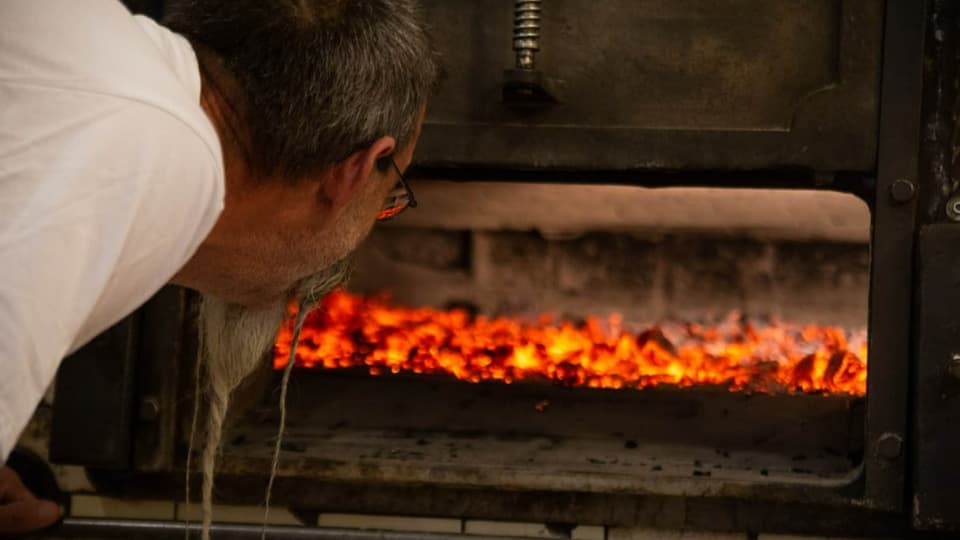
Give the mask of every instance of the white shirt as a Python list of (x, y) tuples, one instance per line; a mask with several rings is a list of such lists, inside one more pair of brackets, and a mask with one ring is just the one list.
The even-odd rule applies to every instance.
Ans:
[(213, 226), (223, 206), (224, 178), (221, 150), (215, 130), (200, 106), (200, 76), (196, 56), (186, 40), (145, 18), (132, 16), (117, 0), (0, 0), (0, 458), (5, 460), (64, 357), (141, 305), (184, 265)]

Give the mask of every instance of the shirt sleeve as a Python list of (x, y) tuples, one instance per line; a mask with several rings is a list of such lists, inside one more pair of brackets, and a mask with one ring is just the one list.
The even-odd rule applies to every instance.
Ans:
[[(29, 94), (31, 103), (43, 103), (43, 110), (5, 110), (0, 138), (0, 380), (0, 452), (5, 460), (64, 356), (133, 311), (159, 289), (183, 266), (212, 228), (223, 205), (222, 165), (219, 151), (180, 119), (157, 107), (114, 96), (44, 87), (19, 87), (14, 83), (0, 86), (0, 102)], [(21, 128), (15, 131), (7, 128), (17, 123)]]

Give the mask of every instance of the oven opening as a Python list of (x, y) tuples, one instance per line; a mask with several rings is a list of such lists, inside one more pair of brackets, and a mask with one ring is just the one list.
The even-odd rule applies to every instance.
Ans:
[[(301, 335), (290, 386), (281, 477), (380, 483), (687, 495), (736, 493), (736, 485), (843, 486), (853, 481), (863, 461), (870, 211), (857, 197), (837, 192), (482, 183), (422, 182), (417, 187), (423, 208), (375, 231), (356, 255), (356, 270), (346, 289), (331, 293), (308, 318)], [(289, 358), (292, 325), (280, 329), (272, 367), (256, 387), (260, 397), (230, 432), (221, 471), (257, 471), (269, 461), (276, 430), (278, 382)]]

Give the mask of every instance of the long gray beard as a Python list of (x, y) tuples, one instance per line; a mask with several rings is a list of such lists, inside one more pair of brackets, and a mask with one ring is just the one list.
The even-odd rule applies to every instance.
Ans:
[[(197, 424), (201, 395), (207, 398), (206, 438), (203, 449), (201, 466), (203, 478), (202, 495), (202, 539), (208, 540), (212, 516), (212, 492), (216, 460), (220, 447), (231, 394), (264, 361), (272, 361), (272, 348), (291, 299), (298, 304), (297, 329), (301, 326), (306, 313), (329, 292), (347, 278), (350, 266), (349, 260), (345, 258), (322, 271), (301, 280), (290, 293), (288, 298), (269, 305), (254, 308), (228, 303), (212, 297), (204, 297), (199, 307), (198, 317), (200, 344), (200, 354), (195, 375), (195, 407), (188, 448), (186, 498), (189, 504), (189, 484), (190, 464)], [(285, 395), (292, 362), (284, 374), (281, 390), (281, 424), (276, 443), (279, 450), (285, 416)], [(269, 498), (278, 458), (277, 449), (267, 491), (265, 512), (269, 512)], [(205, 376), (201, 384), (201, 365), (205, 366)], [(297, 348), (293, 342), (291, 356)]]

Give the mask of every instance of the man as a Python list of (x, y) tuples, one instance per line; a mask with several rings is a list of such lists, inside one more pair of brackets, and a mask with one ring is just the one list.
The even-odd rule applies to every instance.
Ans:
[[(399, 173), (410, 164), (429, 92), (436, 83), (438, 66), (411, 0), (176, 0), (167, 5), (164, 26), (131, 14), (116, 0), (6, 0), (0, 4), (0, 419), (0, 452), (5, 460), (63, 358), (139, 306), (168, 281), (189, 287), (235, 306), (282, 304), (297, 285), (341, 260), (367, 235), (375, 220), (401, 211), (409, 198)], [(0, 472), (0, 533), (40, 528), (56, 520), (60, 509), (32, 498), (8, 468)]]

